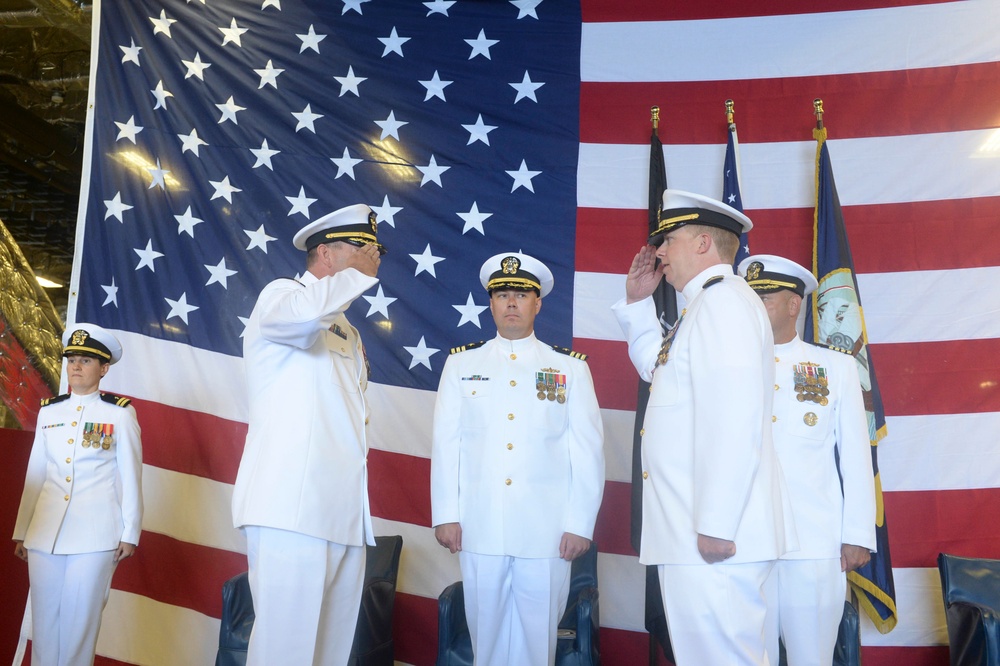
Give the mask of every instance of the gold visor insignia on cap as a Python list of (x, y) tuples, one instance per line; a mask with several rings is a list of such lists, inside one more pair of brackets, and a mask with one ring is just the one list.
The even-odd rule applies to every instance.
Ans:
[(520, 267), (520, 262), (516, 257), (510, 256), (505, 258), (501, 262), (501, 267), (504, 274), (509, 275), (515, 275)]

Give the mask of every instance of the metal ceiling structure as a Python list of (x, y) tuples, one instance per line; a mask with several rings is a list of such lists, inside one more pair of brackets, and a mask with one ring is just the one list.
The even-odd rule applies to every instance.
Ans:
[(16, 241), (36, 274), (65, 286), (47, 291), (57, 308), (64, 312), (68, 294), (80, 187), (89, 74), (92, 6), (90, 1), (58, 0), (0, 0), (0, 218)]

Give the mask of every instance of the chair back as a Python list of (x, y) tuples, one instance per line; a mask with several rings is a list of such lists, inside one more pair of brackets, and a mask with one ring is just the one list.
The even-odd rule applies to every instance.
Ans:
[(367, 548), (365, 579), (358, 622), (348, 666), (394, 666), (394, 652), (392, 623), (397, 577), (402, 545), (402, 536), (375, 536), (376, 546)]
[(1000, 587), (1000, 560), (962, 557), (941, 553), (938, 558), (949, 643), (949, 655), (951, 666), (1000, 666)]
[(959, 602), (1000, 610), (1000, 560), (963, 557), (941, 553), (937, 559), (941, 578), (943, 599), (946, 608), (954, 603)]
[(596, 544), (592, 544), (586, 553), (572, 562), (571, 569), (571, 579), (566, 610), (559, 624), (559, 629), (576, 629), (576, 606), (580, 599), (583, 592), (590, 588), (598, 589), (598, 574), (597, 570), (598, 552)]
[(247, 572), (243, 572), (226, 581), (223, 585), (222, 593), (223, 603), (220, 631), (219, 647), (216, 659), (215, 666), (244, 666), (246, 662), (246, 653), (255, 618)]
[(837, 641), (834, 652), (833, 666), (860, 666), (861, 662), (860, 619), (858, 610), (849, 601), (845, 601), (844, 612), (838, 631)]

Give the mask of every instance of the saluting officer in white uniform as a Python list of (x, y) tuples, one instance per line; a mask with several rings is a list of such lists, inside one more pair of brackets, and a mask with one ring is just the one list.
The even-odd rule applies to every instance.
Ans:
[(79, 666), (93, 663), (103, 609), (108, 597), (112, 576), (118, 563), (134, 554), (140, 535), (142, 514), (140, 429), (129, 399), (98, 391), (100, 380), (122, 356), (121, 346), (112, 334), (97, 325), (82, 323), (68, 329), (62, 338), (70, 393), (42, 401), (14, 531), (15, 554), (28, 562), (32, 616), (32, 666)]
[[(634, 259), (626, 278), (626, 297), (612, 307), (628, 340), (630, 359), (651, 388), (642, 431), (643, 517), (640, 562), (658, 567), (671, 644), (678, 666), (768, 665), (764, 638), (765, 614), (764, 584), (775, 559), (796, 543), (780, 467), (776, 459), (770, 433), (774, 375), (772, 334), (766, 313), (755, 293), (732, 270), (740, 234), (753, 226), (741, 212), (704, 196), (670, 189), (664, 191), (659, 225)], [(663, 278), (682, 293), (686, 306), (676, 326), (664, 335), (656, 315), (652, 294)]]
[(866, 564), (876, 548), (875, 519), (875, 495), (869, 433), (856, 361), (848, 351), (808, 344), (798, 336), (796, 328), (804, 297), (816, 290), (818, 281), (809, 270), (787, 259), (771, 255), (756, 255), (743, 260), (738, 269), (765, 305), (774, 335), (776, 372), (772, 428), (775, 447), (787, 482), (801, 549), (781, 557), (768, 579), (768, 634), (770, 649), (777, 655), (779, 631), (785, 646), (789, 666), (828, 666), (832, 661), (846, 594), (846, 573)]
[(552, 272), (540, 261), (522, 253), (510, 252), (493, 256), (483, 264), (479, 279), (490, 295), (490, 308), (499, 333), (493, 340), (453, 349), (442, 373), (435, 410), (431, 472), (432, 521), (438, 543), (460, 556), (466, 612), (476, 663), (480, 666), (542, 666), (554, 663), (558, 624), (567, 604), (572, 560), (589, 550), (604, 487), (603, 425), (591, 375), (583, 354), (541, 343), (534, 335), (533, 322), (553, 284)]
[(272, 666), (279, 664), (338, 666), (347, 663), (354, 638), (363, 586), (367, 544), (374, 545), (367, 486), (368, 408), (364, 394), (368, 380), (368, 367), (358, 332), (344, 315), (351, 303), (375, 284), (383, 247), (378, 241), (376, 216), (367, 205), (357, 204), (334, 211), (301, 229), (292, 240), (295, 247), (306, 252), (306, 271), (299, 279), (276, 279), (261, 290), (244, 335), (244, 360), (249, 396), (249, 428), (232, 498), (234, 525), (244, 529), (247, 539), (250, 586), (256, 615), (248, 650), (248, 666)]

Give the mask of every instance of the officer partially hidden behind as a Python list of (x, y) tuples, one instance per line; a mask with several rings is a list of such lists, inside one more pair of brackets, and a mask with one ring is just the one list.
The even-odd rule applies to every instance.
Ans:
[(785, 475), (801, 549), (779, 558), (767, 581), (769, 653), (777, 654), (779, 633), (784, 643), (789, 666), (830, 666), (846, 597), (846, 573), (866, 564), (876, 547), (875, 520), (875, 496), (868, 426), (855, 358), (844, 351), (807, 344), (797, 334), (796, 326), (804, 298), (817, 289), (817, 280), (810, 271), (787, 259), (771, 255), (755, 255), (743, 260), (738, 268), (765, 306), (773, 330), (776, 369), (772, 432), (776, 451)]
[(479, 666), (542, 666), (554, 663), (558, 623), (567, 605), (572, 560), (589, 550), (604, 485), (603, 425), (591, 375), (583, 355), (542, 343), (534, 335), (533, 322), (553, 284), (552, 272), (540, 261), (522, 253), (510, 252), (493, 256), (483, 264), (479, 279), (490, 295), (490, 308), (499, 334), (492, 340), (455, 349), (443, 368), (435, 409), (431, 473), (432, 521), (438, 543), (459, 556), (464, 586), (465, 609), (476, 662)]
[(101, 380), (122, 355), (121, 345), (111, 333), (93, 324), (80, 323), (68, 328), (63, 338), (69, 393), (45, 400), (39, 413), (14, 532), (15, 554), (28, 562), (32, 620), (32, 665), (93, 664), (103, 609), (108, 597), (112, 576), (119, 562), (133, 555), (139, 540), (143, 510), (141, 484), (142, 457), (139, 425), (129, 399), (98, 391)]

